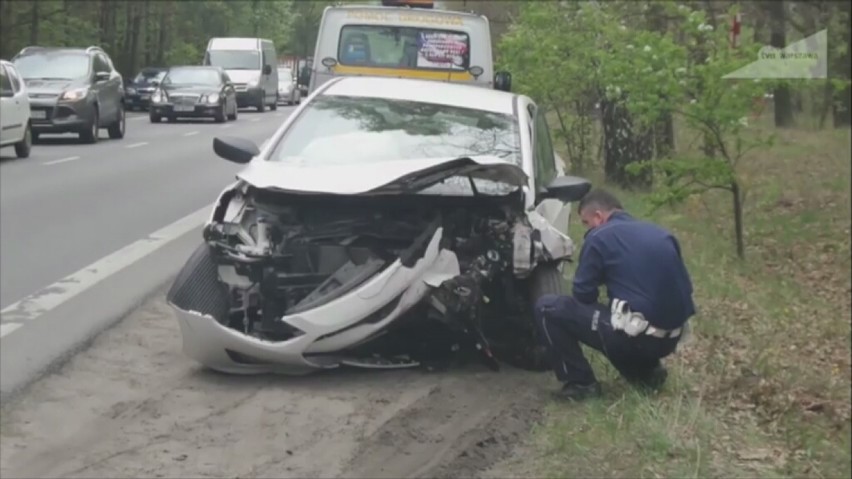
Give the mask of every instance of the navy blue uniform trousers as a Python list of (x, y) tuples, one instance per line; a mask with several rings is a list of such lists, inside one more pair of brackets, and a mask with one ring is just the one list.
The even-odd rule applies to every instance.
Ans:
[(553, 369), (558, 380), (567, 384), (591, 384), (597, 380), (588, 361), (583, 354), (580, 342), (603, 353), (624, 378), (630, 381), (644, 381), (650, 378), (653, 371), (660, 366), (660, 359), (674, 352), (680, 337), (670, 338), (659, 338), (642, 334), (633, 338), (621, 331), (614, 331), (611, 325), (611, 312), (608, 306), (601, 304), (584, 304), (567, 295), (545, 295), (536, 301), (534, 316), (541, 340), (548, 349)]

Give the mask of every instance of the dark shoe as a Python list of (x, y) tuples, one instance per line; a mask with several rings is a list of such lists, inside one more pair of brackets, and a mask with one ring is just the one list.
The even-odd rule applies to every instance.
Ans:
[(581, 384), (565, 384), (561, 390), (555, 394), (558, 399), (577, 402), (600, 396), (602, 392), (600, 384), (597, 382), (585, 385)]
[(660, 365), (650, 372), (647, 376), (639, 378), (632, 378), (628, 380), (633, 386), (647, 391), (651, 391), (655, 392), (661, 389), (667, 380), (667, 371), (664, 366)]

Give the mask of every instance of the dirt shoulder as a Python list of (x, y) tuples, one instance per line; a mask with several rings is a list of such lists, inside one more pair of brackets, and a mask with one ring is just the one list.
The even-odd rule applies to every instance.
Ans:
[(182, 355), (178, 324), (160, 294), (115, 327), (101, 334), (92, 345), (3, 407), (0, 422), (0, 477), (27, 477), (423, 477), (476, 476), (512, 455), (512, 447), (530, 432), (551, 387), (549, 375), (506, 369), (496, 374), (476, 365), (449, 372), (343, 370), (309, 377), (236, 377), (209, 372)]

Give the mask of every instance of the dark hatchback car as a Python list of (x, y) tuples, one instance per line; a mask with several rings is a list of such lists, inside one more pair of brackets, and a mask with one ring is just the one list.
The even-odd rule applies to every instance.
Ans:
[(133, 111), (138, 109), (143, 110), (147, 110), (150, 105), (151, 96), (158, 86), (167, 72), (167, 68), (150, 67), (142, 69), (125, 87), (125, 91), (126, 103), (129, 110)]
[(235, 88), (224, 70), (219, 67), (207, 66), (178, 66), (169, 68), (158, 88), (152, 95), (149, 111), (150, 121), (156, 123), (164, 117), (171, 121), (180, 117), (212, 117), (218, 122), (237, 119), (238, 108)]
[(106, 128), (111, 139), (124, 138), (126, 122), (125, 116), (123, 79), (114, 67), (111, 59), (102, 48), (92, 46), (87, 48), (27, 47), (11, 60), (14, 64), (26, 83), (31, 110), (33, 141), (37, 140), (41, 133), (78, 133), (84, 143), (93, 143), (99, 140), (99, 129)]

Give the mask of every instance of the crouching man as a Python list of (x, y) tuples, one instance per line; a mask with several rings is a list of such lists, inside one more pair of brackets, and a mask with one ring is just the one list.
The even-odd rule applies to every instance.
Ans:
[[(681, 256), (680, 245), (672, 234), (659, 226), (635, 219), (625, 211), (615, 196), (603, 190), (594, 190), (586, 195), (578, 204), (578, 214), (588, 230), (580, 253), (574, 279), (572, 296), (546, 295), (537, 300), (534, 314), (540, 337), (547, 347), (557, 379), (564, 384), (558, 396), (570, 400), (579, 400), (600, 394), (601, 388), (588, 361), (582, 353), (580, 342), (603, 353), (624, 378), (636, 386), (657, 389), (665, 382), (667, 373), (660, 360), (674, 352), (687, 321), (695, 312), (690, 278)], [(603, 285), (608, 291), (609, 305), (598, 303), (598, 288)]]

